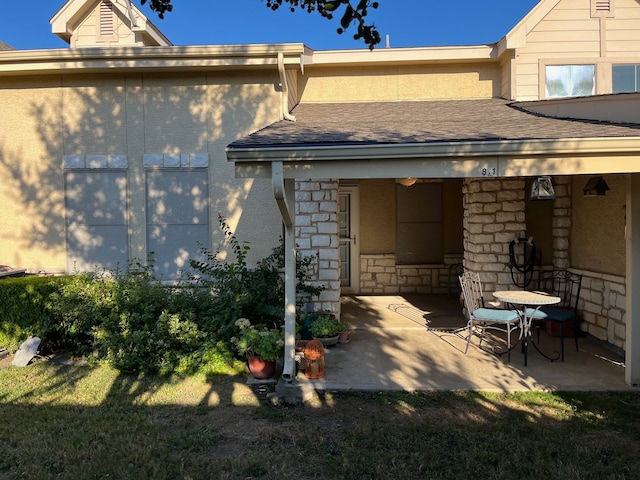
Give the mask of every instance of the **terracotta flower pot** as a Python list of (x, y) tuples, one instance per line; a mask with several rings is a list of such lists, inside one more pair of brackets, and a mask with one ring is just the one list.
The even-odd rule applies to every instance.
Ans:
[(276, 365), (276, 361), (267, 361), (263, 360), (260, 356), (251, 355), (247, 355), (247, 360), (250, 373), (257, 379), (268, 379), (273, 377), (275, 373)]

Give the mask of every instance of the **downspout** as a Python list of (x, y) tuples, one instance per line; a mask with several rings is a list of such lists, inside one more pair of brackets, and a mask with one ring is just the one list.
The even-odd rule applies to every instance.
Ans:
[(293, 382), (295, 375), (295, 345), (296, 311), (295, 299), (296, 295), (296, 258), (294, 217), (289, 207), (294, 201), (295, 186), (293, 178), (285, 181), (282, 161), (272, 162), (272, 183), (275, 200), (280, 211), (285, 228), (284, 243), (284, 252), (285, 268), (284, 272), (285, 292), (284, 304), (285, 310), (285, 341), (284, 364), (282, 378), (287, 383)]
[(288, 87), (284, 65), (284, 56), (282, 52), (278, 52), (277, 63), (281, 86), (281, 116), (283, 119), (295, 122), (296, 121), (296, 117), (290, 113), (289, 109), (288, 94)]

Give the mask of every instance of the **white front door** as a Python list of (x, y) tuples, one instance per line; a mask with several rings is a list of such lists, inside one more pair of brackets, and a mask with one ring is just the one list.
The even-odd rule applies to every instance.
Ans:
[(342, 293), (352, 294), (359, 292), (359, 260), (358, 225), (359, 190), (357, 186), (351, 186), (347, 187), (340, 187), (339, 196), (339, 216), (338, 220), (340, 243), (340, 284)]

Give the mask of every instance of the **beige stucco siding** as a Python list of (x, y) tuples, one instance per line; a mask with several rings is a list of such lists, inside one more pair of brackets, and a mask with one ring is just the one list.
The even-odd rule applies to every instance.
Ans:
[(384, 101), (449, 99), (488, 98), (499, 96), (501, 91), (501, 72), (498, 64), (463, 64), (459, 65), (431, 65), (406, 67), (356, 68), (343, 68), (339, 70), (329, 68), (309, 67), (301, 77), (300, 101), (311, 103)]
[(263, 73), (176, 76), (172, 75), (119, 75), (44, 77), (35, 79), (1, 79), (0, 85), (0, 167), (3, 181), (0, 185), (0, 208), (4, 212), (0, 221), (0, 237), (3, 248), (0, 263), (32, 270), (64, 270), (66, 263), (64, 191), (62, 161), (64, 155), (127, 155), (129, 254), (139, 259), (146, 256), (145, 171), (143, 161), (146, 154), (206, 154), (208, 159), (211, 238), (215, 244), (221, 237), (217, 221), (218, 212), (226, 218), (240, 240), (251, 242), (250, 262), (265, 257), (277, 243), (282, 231), (282, 223), (273, 198), (271, 181), (262, 179), (235, 179), (233, 164), (226, 160), (225, 148), (228, 143), (279, 119), (280, 93), (276, 90), (277, 76), (275, 72)]
[(63, 211), (63, 180), (59, 166), (62, 155), (62, 145), (60, 141), (49, 143), (47, 139), (54, 137), (58, 139), (62, 137), (62, 124), (60, 79), (3, 79), (0, 83), (0, 170), (0, 246), (0, 263), (24, 268), (28, 265), (35, 270), (64, 265), (64, 225), (61, 219)]
[(572, 180), (572, 220), (570, 240), (571, 267), (601, 273), (625, 276), (625, 223), (626, 175), (605, 175), (604, 178), (611, 189), (603, 196), (583, 197), (583, 188), (591, 176), (575, 176)]

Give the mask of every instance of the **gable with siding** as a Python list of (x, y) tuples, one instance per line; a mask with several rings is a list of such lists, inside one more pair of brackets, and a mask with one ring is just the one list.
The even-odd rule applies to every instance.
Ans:
[(565, 65), (588, 64), (595, 65), (596, 77), (595, 94), (612, 93), (611, 63), (640, 63), (640, 4), (634, 0), (543, 0), (520, 22), (507, 34), (506, 39), (523, 39), (518, 46), (513, 63), (511, 97), (518, 100), (536, 100), (545, 98), (544, 80), (546, 65)]

